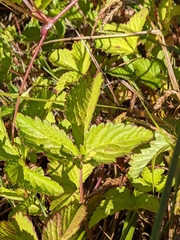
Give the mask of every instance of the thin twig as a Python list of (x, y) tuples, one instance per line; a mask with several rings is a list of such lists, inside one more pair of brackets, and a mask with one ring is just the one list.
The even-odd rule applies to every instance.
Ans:
[(152, 34), (159, 35), (161, 31), (159, 30), (153, 30), (151, 31), (143, 31), (139, 32), (125, 33), (113, 34), (103, 35), (87, 36), (70, 37), (66, 38), (57, 39), (44, 42), (43, 45), (52, 43), (69, 41), (83, 40), (87, 40), (104, 39), (113, 38), (126, 37), (130, 37), (140, 35)]

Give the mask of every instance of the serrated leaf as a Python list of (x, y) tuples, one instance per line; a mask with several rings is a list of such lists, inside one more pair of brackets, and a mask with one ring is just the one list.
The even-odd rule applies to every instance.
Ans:
[(115, 77), (122, 78), (128, 80), (132, 78), (134, 74), (134, 72), (126, 66), (125, 68), (121, 67), (119, 67), (115, 68), (108, 72), (108, 74), (112, 75), (113, 76), (117, 76)]
[(65, 73), (60, 77), (60, 80), (59, 78), (58, 82), (55, 88), (58, 94), (59, 93), (62, 91), (71, 84), (73, 84), (77, 81), (78, 81), (81, 76), (78, 72), (73, 71), (69, 71)]
[(77, 189), (75, 185), (69, 178), (68, 172), (70, 171), (72, 166), (73, 166), (73, 163), (69, 162), (69, 164), (66, 163), (64, 164), (59, 163), (59, 161), (52, 161), (48, 164), (49, 174), (52, 178), (54, 180), (57, 182), (60, 182), (62, 187), (63, 187), (65, 193), (74, 193)]
[[(123, 188), (119, 188), (113, 189), (107, 192), (106, 195), (107, 199), (101, 201), (101, 202), (94, 212), (89, 222), (89, 228), (91, 228), (95, 225), (102, 219), (103, 219), (109, 216), (109, 215), (113, 215), (115, 212), (126, 209), (133, 205), (134, 201), (134, 200), (130, 193), (129, 189), (122, 187)], [(114, 197), (109, 197), (112, 196)]]
[(154, 169), (153, 171), (153, 175), (152, 177), (152, 172), (149, 168), (145, 167), (144, 170), (143, 170), (141, 175), (144, 180), (149, 183), (152, 183), (152, 181), (155, 186), (161, 181), (162, 175), (163, 174), (165, 170), (163, 169)]
[(89, 44), (88, 44), (84, 42), (80, 41), (78, 42), (73, 44), (72, 53), (74, 60), (75, 58), (76, 65), (78, 68), (79, 72), (83, 75), (88, 71), (90, 64), (90, 55), (88, 51), (85, 46), (85, 43), (90, 52), (90, 48)]
[(35, 3), (38, 8), (42, 10), (43, 10), (53, 1), (51, 0), (35, 0)]
[(158, 9), (158, 13), (159, 19), (161, 22), (162, 24), (165, 19), (168, 9), (169, 1), (167, 0), (162, 0), (159, 5)]
[[(50, 176), (52, 176), (52, 178), (58, 182), (60, 182), (66, 192), (74, 193), (79, 187), (80, 183), (79, 182), (80, 169), (72, 162), (70, 162), (65, 164), (61, 164), (56, 161), (53, 161), (48, 164), (49, 172)], [(89, 164), (87, 164), (82, 166), (83, 177), (82, 178), (83, 182), (88, 178), (92, 171), (93, 171), (94, 167)]]
[(80, 200), (79, 191), (77, 190), (74, 192), (70, 193), (66, 192), (63, 194), (58, 198), (54, 200), (50, 203), (50, 210), (54, 212), (56, 212), (63, 208), (64, 207), (65, 207), (73, 203), (74, 202), (79, 202)]
[(38, 118), (32, 119), (21, 114), (17, 114), (16, 124), (19, 131), (19, 134), (22, 139), (22, 141), (32, 148), (42, 151), (48, 151), (54, 154), (60, 154), (60, 150), (63, 148), (71, 154), (77, 155), (78, 154), (78, 150), (76, 146), (72, 143), (71, 139), (67, 137), (66, 133), (62, 130), (59, 130), (59, 128), (55, 126), (53, 126), (47, 121), (43, 121), (43, 122)]
[(162, 181), (163, 177), (164, 169), (157, 169), (153, 170), (153, 175), (149, 168), (145, 167), (143, 170), (141, 176), (143, 176), (136, 179), (132, 179), (132, 186), (136, 188), (138, 191), (145, 192), (151, 192), (155, 189), (153, 188), (157, 188), (159, 183)]
[(23, 193), (18, 192), (18, 190), (13, 190), (15, 191), (2, 187), (0, 187), (0, 196), (5, 198), (8, 199), (20, 201), (23, 201), (24, 200)]
[(24, 215), (20, 212), (19, 212), (15, 214), (13, 224), (15, 226), (18, 238), (19, 239), (34, 240), (38, 240), (38, 238), (37, 236), (33, 225), (29, 218), (26, 216), (22, 216)]
[[(41, 175), (31, 170), (26, 167), (23, 168), (24, 175), (24, 179), (28, 184), (25, 185), (27, 189), (28, 187), (30, 191), (31, 187), (32, 188), (36, 189), (34, 190), (40, 192), (44, 194), (57, 196), (63, 193), (63, 190), (61, 186), (56, 182), (47, 177)], [(26, 186), (29, 184), (29, 187)]]
[(58, 195), (62, 193), (63, 191), (62, 187), (56, 182), (47, 177), (41, 175), (31, 170), (24, 165), (23, 161), (16, 161), (12, 160), (7, 162), (5, 170), (8, 176), (12, 183), (17, 183), (21, 186), (26, 188), (32, 191), (32, 188), (35, 192), (39, 192), (44, 194), (53, 195)]
[[(27, 210), (34, 202), (34, 198), (31, 198), (29, 194), (29, 197), (24, 199), (24, 201), (19, 202), (12, 210), (9, 214), (8, 216), (10, 220), (16, 213), (21, 212), (24, 214), (27, 214)], [(41, 212), (42, 214), (42, 211)]]
[(95, 40), (95, 47), (98, 49), (100, 49), (106, 52), (106, 53), (110, 53), (114, 55), (118, 55), (120, 54), (124, 55), (124, 54), (128, 55), (134, 53), (135, 53), (135, 51), (124, 39), (120, 38), (111, 38), (107, 39), (99, 39)]
[[(137, 49), (138, 41), (139, 37), (137, 36), (122, 38), (111, 39), (113, 38), (105, 39), (101, 39), (95, 40), (95, 44), (96, 48), (99, 48), (103, 50), (108, 53), (124, 55), (124, 54), (128, 55), (133, 53), (137, 53)], [(148, 15), (148, 10), (144, 8), (138, 12), (133, 15), (130, 20), (127, 24), (116, 24), (114, 23), (110, 24), (106, 24), (103, 29), (103, 30), (108, 31), (121, 32), (128, 33), (133, 32), (137, 32), (141, 31), (145, 23), (147, 15)]]
[(160, 150), (164, 151), (168, 149), (169, 145), (165, 139), (164, 136), (157, 132), (155, 134), (155, 140), (151, 141), (149, 144), (145, 145), (140, 149), (135, 150), (135, 154), (133, 156), (132, 154), (131, 161), (128, 163), (131, 165), (130, 170), (128, 173), (129, 175), (132, 179), (137, 178), (145, 167), (154, 157), (159, 152), (160, 154)]
[(56, 50), (50, 54), (49, 60), (56, 66), (58, 66), (62, 68), (63, 69), (73, 71), (78, 71), (77, 65), (76, 64), (72, 56), (71, 51), (70, 51), (66, 49), (58, 49), (60, 50)]
[(23, 166), (18, 162), (20, 161), (14, 160), (10, 160), (6, 163), (5, 167), (5, 171), (8, 177), (11, 181), (13, 184), (14, 182), (14, 184), (23, 182), (24, 178), (23, 173)]
[(100, 220), (105, 218), (121, 210), (126, 210), (137, 211), (142, 208), (156, 213), (158, 208), (159, 203), (157, 199), (154, 197), (147, 194), (135, 191), (132, 194), (128, 188), (123, 187), (121, 188), (111, 189), (104, 194), (104, 197), (106, 197), (106, 199), (101, 201), (101, 202), (94, 212), (90, 220), (89, 225), (90, 228), (97, 224)]
[(123, 156), (127, 154), (130, 154), (133, 149), (139, 145), (146, 142), (151, 140), (153, 137), (153, 133), (150, 131), (143, 128), (130, 125), (126, 125), (119, 123), (115, 124), (109, 123), (105, 124), (101, 124), (97, 126), (93, 125), (88, 132), (87, 130), (85, 137), (85, 146), (86, 152), (85, 156), (84, 163), (89, 163), (97, 165), (103, 164), (101, 163), (107, 164), (111, 163), (115, 161), (117, 157)]
[[(145, 9), (142, 9), (138, 12), (133, 15), (133, 17), (131, 17), (129, 22), (128, 23), (126, 27), (126, 31), (125, 31), (126, 33), (131, 32), (137, 32), (142, 31), (142, 29), (145, 23), (146, 19), (147, 16), (149, 12), (148, 9), (144, 8)], [(139, 37), (137, 36), (134, 37), (130, 37), (126, 38), (127, 41), (130, 46), (134, 49), (136, 49), (138, 42)]]
[(142, 9), (138, 12), (133, 15), (130, 19), (128, 23), (122, 24), (118, 24), (114, 23), (110, 24), (106, 24), (103, 29), (103, 30), (107, 31), (111, 31), (116, 32), (114, 31), (128, 33), (137, 32), (141, 31), (145, 23), (147, 15), (148, 15), (148, 9), (144, 8), (145, 9)]
[(135, 73), (138, 78), (139, 78), (140, 82), (141, 82), (148, 86), (152, 88), (160, 88), (162, 85), (162, 78), (160, 66), (155, 62), (151, 61), (146, 58), (142, 58), (136, 60), (132, 63), (135, 70)]
[[(70, 168), (69, 167), (70, 171), (68, 171), (68, 175), (71, 181), (76, 184), (77, 190), (80, 186), (80, 169), (76, 166), (74, 166)], [(89, 176), (92, 172), (94, 168), (92, 165), (88, 164), (85, 165), (84, 166), (83, 164), (82, 169), (83, 174), (82, 179), (83, 177), (82, 181), (84, 182)]]
[(61, 240), (62, 230), (61, 223), (62, 225), (62, 216), (58, 213), (56, 213), (53, 217), (53, 218), (48, 221), (47, 225), (48, 226), (43, 229), (43, 231), (42, 240)]
[[(166, 183), (167, 177), (167, 175), (163, 175), (161, 179), (161, 181), (156, 187), (155, 185), (156, 192), (162, 193), (164, 189)], [(173, 183), (172, 185), (174, 185)]]
[(76, 84), (67, 97), (67, 102), (65, 111), (67, 119), (71, 122), (73, 133), (73, 135), (77, 145), (83, 144), (84, 136), (84, 132), (88, 129), (98, 100), (100, 93), (100, 89), (103, 81), (101, 72), (94, 79), (90, 78), (90, 77), (86, 79), (82, 79)]
[(11, 222), (3, 221), (1, 221), (0, 224), (0, 239), (7, 240), (15, 240), (15, 232), (16, 232), (15, 228)]
[(5, 161), (3, 160), (18, 159), (19, 157), (19, 155), (15, 148), (16, 147), (13, 147), (10, 141), (5, 128), (3, 123), (1, 119), (0, 120), (0, 162), (1, 160)]
[(138, 191), (145, 192), (145, 193), (148, 192), (152, 192), (153, 189), (152, 184), (147, 183), (143, 178), (139, 177), (140, 178), (133, 179), (132, 182), (132, 186), (138, 190)]
[(159, 203), (158, 199), (151, 195), (141, 192), (139, 192), (135, 190), (133, 194), (135, 197), (135, 201), (134, 205), (136, 209), (142, 209), (142, 208), (151, 212), (157, 213), (159, 207)]
[(77, 204), (72, 204), (61, 210), (60, 213), (56, 213), (52, 219), (48, 222), (47, 226), (43, 231), (42, 240), (69, 240), (78, 230), (83, 220), (86, 216), (86, 209), (84, 205), (80, 205), (76, 203)]

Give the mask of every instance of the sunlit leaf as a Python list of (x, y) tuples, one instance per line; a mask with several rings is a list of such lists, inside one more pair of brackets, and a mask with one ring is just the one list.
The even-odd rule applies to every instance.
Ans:
[(4, 187), (0, 187), (0, 196), (5, 198), (8, 199), (20, 201), (23, 201), (24, 199), (24, 195), (23, 197), (24, 193), (22, 192), (18, 192), (18, 190), (11, 190)]
[(72, 57), (71, 51), (70, 51), (66, 49), (61, 49), (57, 50), (54, 50), (56, 51), (52, 52), (49, 58), (52, 63), (57, 66), (62, 67), (60, 68), (64, 69), (72, 71), (78, 71), (78, 69), (74, 59)]
[(0, 224), (0, 239), (7, 240), (14, 240), (15, 238), (15, 232), (16, 232), (15, 228), (11, 222), (7, 221), (1, 221)]
[(67, 240), (69, 239), (77, 232), (81, 225), (83, 220), (86, 216), (86, 209), (84, 205), (79, 205), (77, 202), (76, 204), (72, 204), (61, 210), (60, 213), (56, 213), (49, 221), (46, 228), (43, 229), (43, 233), (42, 240)]
[(100, 93), (100, 89), (103, 81), (102, 76), (103, 75), (99, 73), (94, 79), (90, 78), (81, 79), (74, 87), (68, 95), (67, 97), (66, 114), (67, 119), (71, 122), (73, 133), (76, 143), (78, 146), (83, 143), (84, 137), (84, 131), (88, 129), (98, 100)]
[(19, 157), (19, 155), (14, 146), (13, 147), (10, 141), (7, 133), (2, 120), (0, 118), (0, 162), (1, 160), (5, 161), (3, 160), (14, 159), (18, 159)]
[(129, 175), (132, 179), (137, 178), (145, 167), (153, 158), (158, 152), (160, 153), (161, 151), (159, 150), (165, 151), (168, 149), (169, 145), (163, 135), (162, 135), (157, 132), (155, 134), (155, 140), (151, 141), (149, 144), (145, 145), (139, 149), (135, 150), (135, 154), (133, 156), (132, 154), (131, 160), (129, 163), (131, 167), (130, 168)]
[(42, 10), (43, 10), (53, 1), (51, 0), (35, 0), (35, 3), (38, 8)]
[(87, 163), (92, 163), (98, 165), (105, 163), (107, 164), (115, 161), (117, 157), (123, 156), (131, 153), (134, 148), (143, 143), (150, 141), (153, 137), (153, 133), (145, 128), (129, 125), (125, 125), (120, 123), (116, 124), (109, 123), (107, 124), (101, 124), (97, 126), (93, 125), (88, 132), (87, 130), (85, 137), (85, 141), (86, 155), (84, 162)]
[(158, 208), (159, 203), (157, 199), (153, 196), (149, 196), (148, 194), (140, 192), (134, 191), (132, 194), (128, 188), (123, 187), (121, 188), (112, 189), (108, 191), (103, 195), (107, 198), (106, 199), (101, 201), (101, 202), (94, 212), (90, 220), (89, 225), (90, 228), (94, 226), (96, 224), (102, 219), (106, 218), (107, 216), (112, 215), (117, 212), (121, 210), (126, 210), (137, 211), (142, 208), (156, 213)]
[(162, 78), (160, 66), (156, 63), (158, 62), (148, 60), (147, 58), (142, 58), (136, 60), (132, 63), (135, 70), (135, 73), (136, 75), (142, 83), (152, 88), (160, 88), (162, 85)]
[[(128, 55), (133, 53), (137, 53), (137, 48), (139, 36), (131, 36), (131, 37), (121, 38), (117, 38), (101, 39), (95, 40), (95, 44), (96, 48), (99, 48), (108, 53), (111, 53), (117, 55), (117, 54)], [(148, 15), (148, 10), (146, 9), (142, 9), (131, 17), (129, 22), (126, 24), (116, 24), (114, 23), (110, 24), (106, 24), (103, 29), (103, 30), (108, 31), (112, 31), (117, 33), (121, 32), (126, 33), (138, 32), (141, 31), (145, 23), (147, 15)]]
[(60, 77), (60, 80), (59, 78), (58, 82), (56, 86), (56, 90), (58, 94), (59, 93), (62, 91), (71, 84), (73, 84), (77, 81), (78, 81), (81, 76), (78, 72), (74, 71), (69, 71), (65, 73)]
[(76, 147), (72, 142), (71, 140), (66, 134), (63, 130), (59, 130), (59, 128), (53, 125), (52, 125), (47, 121), (43, 121), (43, 122), (38, 118), (32, 119), (21, 114), (18, 114), (17, 117), (16, 122), (19, 132), (19, 134), (22, 139), (22, 141), (31, 147), (42, 151), (44, 150), (49, 151), (56, 154), (60, 153), (61, 148), (63, 148), (67, 150), (70, 154), (78, 154), (78, 151)]
[(24, 165), (23, 161), (19, 161), (21, 160), (17, 161), (8, 161), (6, 165), (6, 169), (5, 169), (8, 176), (12, 183), (17, 183), (21, 186), (26, 188), (30, 190), (35, 190), (33, 191), (51, 195), (56, 195), (56, 196), (62, 193), (63, 191), (62, 187), (56, 182), (47, 177), (44, 176), (30, 169)]
[[(73, 44), (72, 54), (74, 59), (75, 59), (76, 64), (80, 73), (84, 75), (88, 70), (90, 65), (90, 53), (89, 54), (88, 50), (90, 51), (89, 43), (88, 45), (87, 43), (80, 41), (78, 42)], [(85, 43), (86, 44), (87, 48), (85, 47)]]
[(33, 225), (29, 218), (26, 216), (22, 216), (24, 215), (20, 212), (19, 212), (15, 214), (13, 224), (15, 226), (18, 238), (19, 239), (34, 240), (38, 240), (38, 238), (37, 236)]

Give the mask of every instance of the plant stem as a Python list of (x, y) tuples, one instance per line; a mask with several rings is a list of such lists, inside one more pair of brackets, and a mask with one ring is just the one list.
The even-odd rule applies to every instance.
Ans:
[[(70, 4), (63, 9), (58, 15), (53, 18), (48, 17), (44, 15), (44, 19), (47, 21), (41, 29), (41, 39), (32, 58), (28, 68), (24, 77), (23, 80), (22, 84), (20, 88), (19, 95), (21, 95), (23, 91), (23, 89), (25, 85), (29, 74), (33, 65), (34, 61), (36, 58), (43, 43), (49, 31), (52, 27), (58, 20), (61, 16), (67, 12), (74, 4), (78, 2), (78, 0), (73, 0)], [(12, 133), (11, 131), (12, 139), (12, 144), (14, 144), (14, 138), (15, 126), (15, 122), (17, 115), (19, 107), (20, 102), (20, 98), (18, 98), (15, 106), (15, 110), (13, 119), (12, 124)]]

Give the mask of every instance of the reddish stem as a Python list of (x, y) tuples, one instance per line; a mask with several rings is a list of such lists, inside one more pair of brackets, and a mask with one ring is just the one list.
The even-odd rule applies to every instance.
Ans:
[[(23, 79), (23, 81), (19, 91), (19, 96), (21, 96), (29, 74), (33, 65), (34, 61), (36, 58), (43, 43), (49, 31), (52, 27), (58, 20), (61, 16), (67, 12), (74, 4), (78, 2), (78, 0), (73, 0), (70, 4), (63, 9), (58, 15), (53, 18), (48, 17), (44, 15), (47, 22), (46, 23), (41, 29), (41, 39), (32, 58), (25, 75)], [(12, 125), (12, 144), (14, 144), (14, 138), (15, 126), (15, 122), (17, 115), (19, 107), (20, 102), (20, 98), (18, 98), (16, 103), (15, 108), (13, 120)]]
[(97, 190), (99, 186), (100, 185), (102, 180), (103, 180), (104, 176), (104, 164), (102, 164), (101, 167), (101, 173), (97, 183), (96, 184), (94, 188), (94, 190)]
[(84, 196), (83, 183), (83, 170), (81, 167), (80, 172), (79, 178), (80, 188), (80, 203), (83, 204), (84, 202)]

